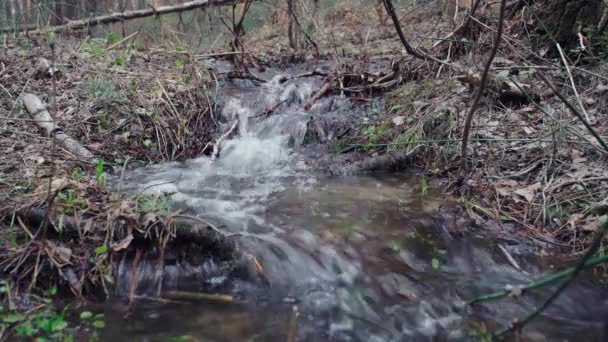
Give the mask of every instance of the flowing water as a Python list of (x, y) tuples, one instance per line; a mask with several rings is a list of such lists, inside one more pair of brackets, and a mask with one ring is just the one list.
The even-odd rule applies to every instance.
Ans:
[[(257, 86), (249, 81), (221, 81), (223, 112), (218, 120), (225, 132), (238, 120), (238, 133), (225, 141), (216, 161), (206, 157), (181, 163), (169, 163), (135, 170), (125, 176), (122, 188), (130, 192), (171, 192), (175, 207), (219, 225), (236, 240), (245, 255), (254, 256), (262, 268), (250, 274), (261, 274), (255, 282), (248, 277), (233, 277), (218, 264), (206, 261), (204, 252), (190, 246), (170, 263), (166, 263), (163, 288), (233, 294), (236, 302), (206, 300), (175, 303), (141, 299), (128, 320), (124, 319), (120, 299), (106, 309), (107, 329), (104, 339), (158, 341), (186, 335), (201, 341), (286, 341), (293, 332), (298, 341), (460, 341), (480, 330), (481, 323), (496, 328), (529, 311), (550, 293), (547, 289), (533, 291), (520, 298), (509, 298), (473, 308), (463, 308), (462, 303), (467, 299), (503, 288), (507, 284), (522, 284), (551, 270), (547, 261), (530, 255), (527, 246), (490, 228), (474, 227), (461, 215), (457, 205), (435, 191), (423, 192), (420, 179), (402, 174), (385, 174), (331, 177), (320, 175), (310, 166), (324, 152), (317, 146), (364, 117), (365, 110), (354, 105), (345, 97), (336, 96), (323, 99), (310, 111), (304, 110), (304, 104), (322, 83), (322, 78), (310, 77), (284, 81), (284, 75), (294, 75), (321, 65), (305, 65), (285, 70), (268, 70), (258, 75), (270, 81)], [(530, 324), (524, 337), (536, 341), (602, 341), (607, 294), (590, 284), (590, 280), (580, 280), (573, 286), (541, 317)], [(498, 248), (499, 243), (518, 260), (522, 269), (518, 271)], [(150, 295), (150, 287), (140, 286), (137, 291), (142, 295)], [(230, 66), (220, 64), (216, 66), (218, 74)], [(124, 295), (126, 289), (119, 286), (117, 296)], [(276, 109), (269, 115), (261, 115), (269, 108)]]

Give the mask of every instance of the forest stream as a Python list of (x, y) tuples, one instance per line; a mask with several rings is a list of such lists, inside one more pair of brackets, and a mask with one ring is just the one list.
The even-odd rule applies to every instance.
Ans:
[[(585, 264), (586, 250), (607, 260), (601, 234), (608, 230), (607, 101), (608, 12), (607, 1), (493, 1), (292, 1), (70, 0), (65, 2), (0, 0), (0, 36), (3, 46), (0, 69), (0, 194), (4, 200), (0, 292), (0, 341), (15, 338), (72, 341), (358, 341), (492, 341), (503, 328), (508, 341), (608, 341), (608, 296), (605, 266)], [(533, 281), (570, 268), (573, 281), (561, 292), (560, 281), (539, 284)], [(139, 208), (141, 198), (167, 207)], [(555, 301), (520, 323), (556, 293)], [(27, 106), (24, 97), (41, 104)]]
[[(514, 297), (466, 308), (463, 303), (474, 297), (524, 283), (555, 270), (548, 260), (535, 256), (524, 240), (497, 234), (497, 230), (476, 228), (466, 220), (453, 201), (427, 186), (423, 179), (402, 174), (376, 174), (330, 177), (321, 175), (308, 165), (319, 156), (309, 138), (310, 123), (324, 118), (343, 117), (360, 109), (340, 95), (324, 98), (311, 112), (304, 110), (305, 101), (322, 82), (321, 76), (285, 80), (287, 75), (297, 75), (323, 64), (269, 70), (255, 75), (271, 81), (256, 86), (251, 80), (220, 80), (223, 113), (219, 123), (227, 129), (238, 121), (238, 133), (226, 140), (217, 159), (205, 157), (189, 161), (155, 165), (128, 172), (120, 181), (123, 192), (171, 193), (173, 205), (185, 212), (200, 216), (222, 228), (246, 255), (255, 256), (263, 282), (232, 276), (223, 265), (205, 257), (204, 250), (191, 254), (177, 250), (166, 260), (162, 279), (155, 272), (156, 258), (144, 259), (137, 275), (139, 300), (130, 319), (124, 320), (119, 299), (103, 306), (109, 324), (104, 333), (108, 341), (158, 341), (185, 335), (206, 341), (285, 341), (297, 336), (298, 341), (460, 341), (475, 335), (482, 336), (484, 329), (503, 326), (536, 306), (551, 293), (551, 287), (524, 293), (525, 300)], [(600, 341), (605, 328), (606, 292), (592, 285), (591, 279), (579, 279), (550, 309), (526, 328), (523, 338), (536, 341)], [(163, 289), (232, 295), (236, 300), (228, 302), (209, 300), (178, 302), (159, 302), (145, 299), (154, 292), (160, 280)], [(127, 262), (119, 268), (116, 298), (127, 297), (132, 266)], [(214, 71), (219, 74), (229, 69), (231, 65), (219, 63)], [(258, 116), (269, 108), (275, 110), (261, 121)], [(335, 134), (330, 127), (324, 134)]]

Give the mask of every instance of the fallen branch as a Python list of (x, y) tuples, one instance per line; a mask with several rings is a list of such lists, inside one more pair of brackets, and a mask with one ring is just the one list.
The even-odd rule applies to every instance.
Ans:
[(38, 97), (32, 94), (24, 94), (23, 99), (23, 103), (37, 125), (39, 127), (45, 131), (46, 135), (50, 137), (54, 136), (59, 144), (68, 151), (77, 157), (82, 159), (89, 160), (93, 159), (94, 155), (87, 149), (83, 147), (80, 143), (69, 136), (60, 129), (56, 124), (47, 110), (46, 107)]
[(228, 131), (221, 136), (220, 137), (216, 142), (213, 147), (213, 151), (211, 155), (211, 160), (215, 160), (219, 155), (219, 151), (222, 143), (224, 139), (225, 139), (234, 131), (237, 126), (239, 121), (238, 122), (238, 119), (233, 122), (233, 123)]
[(253, 74), (249, 72), (235, 71), (231, 71), (226, 73), (226, 77), (230, 79), (248, 79), (258, 83), (266, 83), (267, 81), (258, 77)]
[(335, 78), (333, 77), (328, 77), (328, 78), (321, 88), (311, 97), (305, 105), (305, 110), (310, 110), (315, 103), (328, 91), (330, 90)]
[(285, 75), (280, 77), (278, 81), (280, 83), (284, 83), (290, 80), (301, 78), (319, 76), (323, 76), (327, 77), (328, 73), (323, 72), (316, 70), (313, 71), (295, 75)]
[[(488, 89), (497, 94), (527, 100), (527, 96), (513, 83), (499, 78), (493, 75), (488, 74), (485, 88)], [(466, 70), (460, 70), (464, 73), (455, 77), (460, 82), (475, 86), (480, 87), (482, 82), (482, 75), (477, 74), (471, 69)], [(538, 94), (528, 90), (528, 94), (534, 99), (538, 100), (544, 97), (544, 94)]]
[(406, 151), (405, 150), (394, 152), (390, 152), (374, 157), (365, 159), (351, 164), (344, 167), (340, 167), (330, 170), (333, 175), (348, 175), (365, 173), (369, 172), (390, 171), (397, 171), (403, 169), (412, 163), (414, 154), (417, 153), (418, 147), (414, 147), (413, 149)]
[[(105, 24), (146, 17), (162, 15), (171, 13), (182, 12), (191, 10), (211, 5), (231, 5), (242, 1), (237, 0), (195, 0), (176, 5), (162, 6), (154, 8), (149, 8), (138, 10), (126, 11), (119, 13), (114, 13), (85, 19), (70, 21), (66, 25), (53, 26), (49, 29), (56, 32), (62, 31), (83, 29), (101, 24)], [(17, 29), (8, 27), (0, 28), (0, 33), (6, 33), (18, 31), (27, 31), (32, 34), (39, 34), (48, 31), (34, 26), (23, 26)]]

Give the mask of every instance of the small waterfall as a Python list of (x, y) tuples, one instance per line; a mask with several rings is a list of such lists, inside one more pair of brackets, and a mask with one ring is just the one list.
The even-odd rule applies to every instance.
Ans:
[[(221, 225), (226, 232), (244, 233), (231, 239), (244, 253), (258, 261), (265, 281), (255, 282), (235, 274), (231, 258), (213, 257), (218, 247), (189, 244), (175, 248), (164, 255), (162, 270), (157, 263), (162, 253), (152, 249), (142, 260), (137, 280), (143, 284), (137, 291), (155, 295), (158, 284), (157, 275), (163, 274), (163, 288), (234, 294), (254, 304), (254, 309), (242, 306), (196, 305), (162, 317), (163, 321), (175, 318), (163, 330), (191, 329), (202, 336), (224, 328), (218, 341), (225, 337), (225, 331), (233, 331), (229, 318), (238, 316), (239, 325), (249, 313), (252, 330), (233, 340), (256, 340), (260, 333), (269, 335), (263, 341), (283, 340), (293, 303), (297, 304), (301, 313), (297, 327), (298, 341), (426, 341), (431, 340), (466, 341), (466, 315), (452, 304), (495, 290), (506, 284), (521, 284), (542, 271), (531, 263), (521, 263), (529, 273), (515, 270), (503, 256), (494, 251), (496, 236), (453, 238), (449, 230), (474, 231), (470, 228), (458, 228), (462, 213), (451, 209), (447, 199), (431, 194), (420, 196), (419, 182), (401, 175), (359, 176), (328, 178), (316, 174), (306, 164), (316, 157), (299, 146), (311, 142), (313, 133), (318, 140), (331, 139), (338, 134), (331, 124), (363, 119), (347, 98), (332, 96), (322, 98), (309, 112), (304, 109), (305, 103), (322, 84), (322, 78), (285, 79), (284, 75), (274, 70), (263, 77), (269, 81), (257, 87), (242, 81), (225, 80), (222, 84), (221, 130), (226, 133), (238, 119), (238, 130), (224, 141), (218, 159), (204, 157), (193, 160), (156, 165), (132, 171), (125, 176), (123, 189), (130, 192), (169, 192), (176, 207)], [(505, 301), (486, 307), (481, 319), (494, 325), (508, 322), (546, 297), (538, 293), (527, 293), (531, 301)], [(559, 337), (568, 320), (561, 314), (571, 312), (585, 286), (568, 290), (549, 313), (556, 322), (539, 320), (538, 330), (555, 329), (547, 335)], [(130, 251), (117, 268), (119, 292), (128, 293), (134, 252)], [(566, 336), (579, 336), (588, 341), (581, 332), (595, 333), (599, 328), (589, 329), (588, 321), (584, 327), (570, 324)], [(596, 303), (606, 303), (605, 296), (599, 294), (580, 307), (601, 307)], [(303, 71), (291, 69), (288, 74), (295, 75)]]

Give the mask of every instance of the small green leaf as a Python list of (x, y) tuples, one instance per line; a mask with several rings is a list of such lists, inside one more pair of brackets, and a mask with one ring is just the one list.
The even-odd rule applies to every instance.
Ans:
[(146, 139), (143, 141), (143, 145), (147, 147), (150, 147), (152, 144), (152, 140), (148, 139)]
[(48, 290), (48, 294), (51, 296), (53, 296), (57, 294), (58, 290), (57, 286), (55, 285), (54, 285)]
[(35, 331), (35, 329), (31, 321), (27, 321), (22, 324), (16, 328), (16, 331), (18, 335), (23, 336), (30, 337), (34, 335)]
[(435, 258), (432, 258), (431, 264), (434, 270), (435, 269), (439, 269), (440, 265), (440, 263), (439, 259)]
[(393, 113), (404, 107), (404, 105), (395, 105), (390, 108), (390, 112), (394, 112)]
[(98, 247), (94, 249), (94, 251), (97, 256), (104, 254), (108, 251), (108, 249), (107, 245), (102, 245)]
[(113, 32), (111, 32), (107, 34), (106, 38), (108, 42), (109, 43), (111, 44), (116, 42), (117, 41), (119, 37), (117, 33)]
[(87, 320), (93, 317), (93, 313), (89, 311), (83, 311), (82, 313), (81, 311), (80, 318), (82, 320)]
[(58, 318), (52, 320), (51, 331), (56, 332), (64, 330), (68, 325), (68, 323), (60, 317), (56, 317)]
[(97, 321), (94, 321), (92, 325), (97, 329), (101, 329), (105, 328), (105, 322), (100, 320), (95, 320)]
[(165, 44), (162, 44), (158, 47), (161, 49), (166, 49), (169, 47)]
[(175, 61), (176, 68), (177, 66), (178, 68), (182, 66), (183, 66), (184, 62), (184, 61), (178, 59), (178, 60)]
[(2, 317), (2, 322), (12, 324), (12, 323), (16, 323), (22, 321), (24, 318), (24, 316), (20, 314), (16, 313), (10, 313), (3, 316)]

